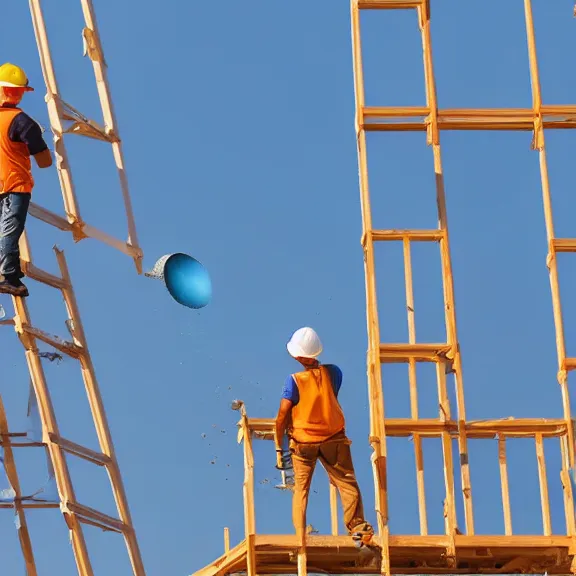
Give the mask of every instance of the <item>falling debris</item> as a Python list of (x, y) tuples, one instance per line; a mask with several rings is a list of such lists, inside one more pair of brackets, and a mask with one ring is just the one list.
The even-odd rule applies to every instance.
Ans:
[(227, 433), (226, 430), (222, 429), (221, 431), (220, 429), (221, 434), (226, 434)]
[(202, 433), (201, 436), (204, 440), (207, 436), (206, 433)]
[(240, 410), (244, 403), (243, 402), (243, 401), (236, 399), (238, 400), (234, 400), (231, 404), (231, 409), (236, 411)]
[(38, 355), (40, 357), (48, 360), (53, 363), (55, 360), (58, 364), (63, 360), (63, 356), (60, 354), (56, 352), (39, 352)]

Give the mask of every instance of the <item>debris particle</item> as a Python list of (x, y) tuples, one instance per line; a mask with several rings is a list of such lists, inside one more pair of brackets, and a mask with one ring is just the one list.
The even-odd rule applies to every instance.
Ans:
[(207, 437), (206, 433), (202, 433), (201, 436), (203, 439)]
[(38, 355), (39, 357), (44, 358), (50, 361), (50, 362), (57, 361), (57, 363), (59, 363), (63, 360), (63, 356), (61, 354), (54, 352), (39, 352)]

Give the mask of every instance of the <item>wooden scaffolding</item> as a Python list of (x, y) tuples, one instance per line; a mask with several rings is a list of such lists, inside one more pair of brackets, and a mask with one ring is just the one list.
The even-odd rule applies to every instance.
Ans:
[[(194, 576), (222, 576), (233, 573), (261, 574), (352, 573), (411, 574), (434, 573), (576, 573), (576, 530), (571, 470), (574, 466), (574, 431), (567, 385), (567, 373), (576, 367), (576, 358), (566, 358), (556, 256), (557, 252), (576, 252), (576, 238), (555, 238), (544, 139), (544, 129), (576, 128), (576, 105), (554, 106), (542, 104), (530, 0), (524, 0), (533, 104), (531, 109), (437, 109), (430, 26), (430, 0), (350, 0), (356, 109), (356, 125), (363, 229), (361, 241), (364, 251), (367, 306), (369, 411), (378, 541), (383, 550), (381, 566), (368, 568), (356, 566), (358, 554), (349, 536), (338, 534), (335, 491), (331, 486), (332, 535), (307, 537), (305, 553), (299, 553), (295, 535), (257, 535), (255, 522), (253, 438), (273, 439), (273, 420), (248, 418), (244, 410), (240, 424), (245, 460), (244, 500), (245, 510), (245, 538), (231, 550), (226, 532), (225, 554), (208, 566), (196, 572)], [(533, 147), (539, 154), (548, 248), (546, 264), (549, 269), (556, 335), (558, 372), (564, 415), (562, 419), (509, 419), (489, 421), (466, 421), (461, 362), (458, 340), (440, 140), (441, 130), (516, 130), (533, 132)], [(431, 230), (373, 230), (368, 183), (366, 131), (425, 131), (433, 155), (438, 209), (438, 228)], [(421, 31), (427, 104), (423, 107), (369, 107), (365, 105), (360, 26), (360, 10), (416, 10)], [(411, 242), (432, 242), (440, 245), (447, 342), (418, 344), (415, 335), (411, 249)], [(384, 343), (380, 341), (376, 294), (374, 242), (402, 242), (404, 256), (406, 301), (409, 337), (406, 343)], [(538, 467), (543, 533), (539, 535), (515, 535), (512, 527), (506, 449), (509, 438), (533, 438)], [(390, 437), (411, 437), (414, 443), (420, 528), (420, 535), (394, 535), (389, 533), (386, 438)], [(475, 534), (473, 499), (468, 458), (468, 439), (497, 439), (505, 533), (491, 536)], [(444, 509), (444, 535), (429, 535), (425, 496), (422, 445), (423, 438), (442, 439), (445, 492)], [(412, 416), (406, 420), (385, 418), (381, 368), (384, 363), (407, 363)], [(547, 438), (558, 438), (562, 457), (558, 486), (563, 492), (566, 531), (553, 535), (543, 440)], [(435, 364), (439, 404), (438, 419), (419, 418), (415, 366), (422, 361)], [(457, 527), (454, 463), (459, 470), (465, 525)], [(455, 378), (456, 408), (450, 406), (446, 379)], [(453, 454), (453, 439), (459, 453)]]
[[(90, 576), (94, 574), (83, 531), (84, 524), (121, 534), (124, 538), (134, 576), (144, 576), (145, 572), (107, 420), (64, 253), (55, 246), (55, 255), (60, 273), (56, 276), (34, 265), (28, 239), (25, 233), (20, 242), (22, 268), (28, 278), (60, 291), (67, 310), (66, 326), (69, 332), (69, 340), (47, 333), (33, 325), (25, 299), (12, 297), (14, 316), (0, 321), (0, 325), (13, 326), (23, 346), (42, 426), (42, 445), (46, 446), (58, 491), (58, 503), (32, 502), (23, 498), (14, 459), (14, 449), (31, 444), (19, 441), (26, 433), (10, 432), (4, 406), (0, 401), (0, 428), (6, 473), (15, 495), (13, 502), (1, 506), (14, 508), (18, 517), (18, 534), (28, 576), (44, 573), (41, 566), (37, 566), (25, 516), (25, 508), (60, 508), (69, 530), (74, 555), (79, 576)], [(29, 4), (47, 91), (46, 99), (54, 142), (55, 160), (64, 202), (64, 214), (60, 215), (31, 203), (30, 215), (62, 231), (71, 232), (76, 243), (86, 237), (99, 240), (132, 257), (140, 274), (142, 254), (138, 243), (123, 160), (121, 144), (114, 115), (106, 73), (106, 67), (91, 0), (80, 0), (86, 25), (83, 30), (84, 54), (92, 61), (103, 118), (102, 125), (88, 118), (65, 101), (59, 91), (40, 0), (30, 0)], [(64, 138), (64, 134), (75, 134), (106, 142), (111, 145), (120, 180), (128, 227), (128, 241), (121, 241), (90, 225), (82, 219), (73, 181)], [(61, 436), (37, 344), (44, 343), (59, 353), (78, 360), (98, 438), (100, 450), (94, 451)], [(68, 455), (83, 459), (107, 470), (116, 503), (117, 518), (104, 514), (77, 501), (67, 462)], [(34, 286), (30, 286), (30, 298), (34, 299)]]

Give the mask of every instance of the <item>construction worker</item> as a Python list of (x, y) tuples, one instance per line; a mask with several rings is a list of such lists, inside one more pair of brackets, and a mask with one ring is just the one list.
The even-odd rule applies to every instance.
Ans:
[(34, 183), (32, 175), (30, 156), (34, 157), (37, 165), (41, 168), (49, 168), (52, 164), (52, 156), (43, 137), (41, 128), (37, 123), (18, 107), (25, 93), (34, 89), (28, 86), (28, 79), (22, 68), (6, 62), (0, 68), (0, 292), (23, 297), (28, 296), (28, 290), (21, 280), (23, 276), (20, 263), (19, 241), (24, 229)]
[(288, 353), (302, 365), (303, 370), (289, 376), (285, 382), (275, 427), (275, 439), (277, 459), (277, 468), (282, 469), (285, 463), (282, 446), (284, 436), (287, 432), (294, 475), (293, 521), (300, 547), (304, 545), (307, 506), (312, 477), (318, 459), (327, 472), (330, 482), (338, 489), (343, 507), (345, 525), (353, 538), (367, 544), (374, 533), (372, 526), (365, 521), (361, 493), (355, 476), (350, 447), (351, 442), (346, 436), (344, 415), (337, 398), (342, 382), (342, 371), (335, 365), (329, 364), (321, 365), (317, 358), (322, 351), (322, 344), (317, 334), (312, 328), (304, 327), (294, 333), (287, 345)]

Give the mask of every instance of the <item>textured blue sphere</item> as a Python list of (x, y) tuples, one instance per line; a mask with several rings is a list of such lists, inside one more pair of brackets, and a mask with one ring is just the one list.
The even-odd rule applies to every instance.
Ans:
[(205, 268), (200, 262), (188, 255), (181, 253), (177, 253), (170, 256), (166, 262), (164, 268), (164, 278), (167, 289), (173, 298), (180, 304), (187, 307), (196, 309), (204, 307), (210, 302), (212, 294), (212, 288), (210, 276)]

